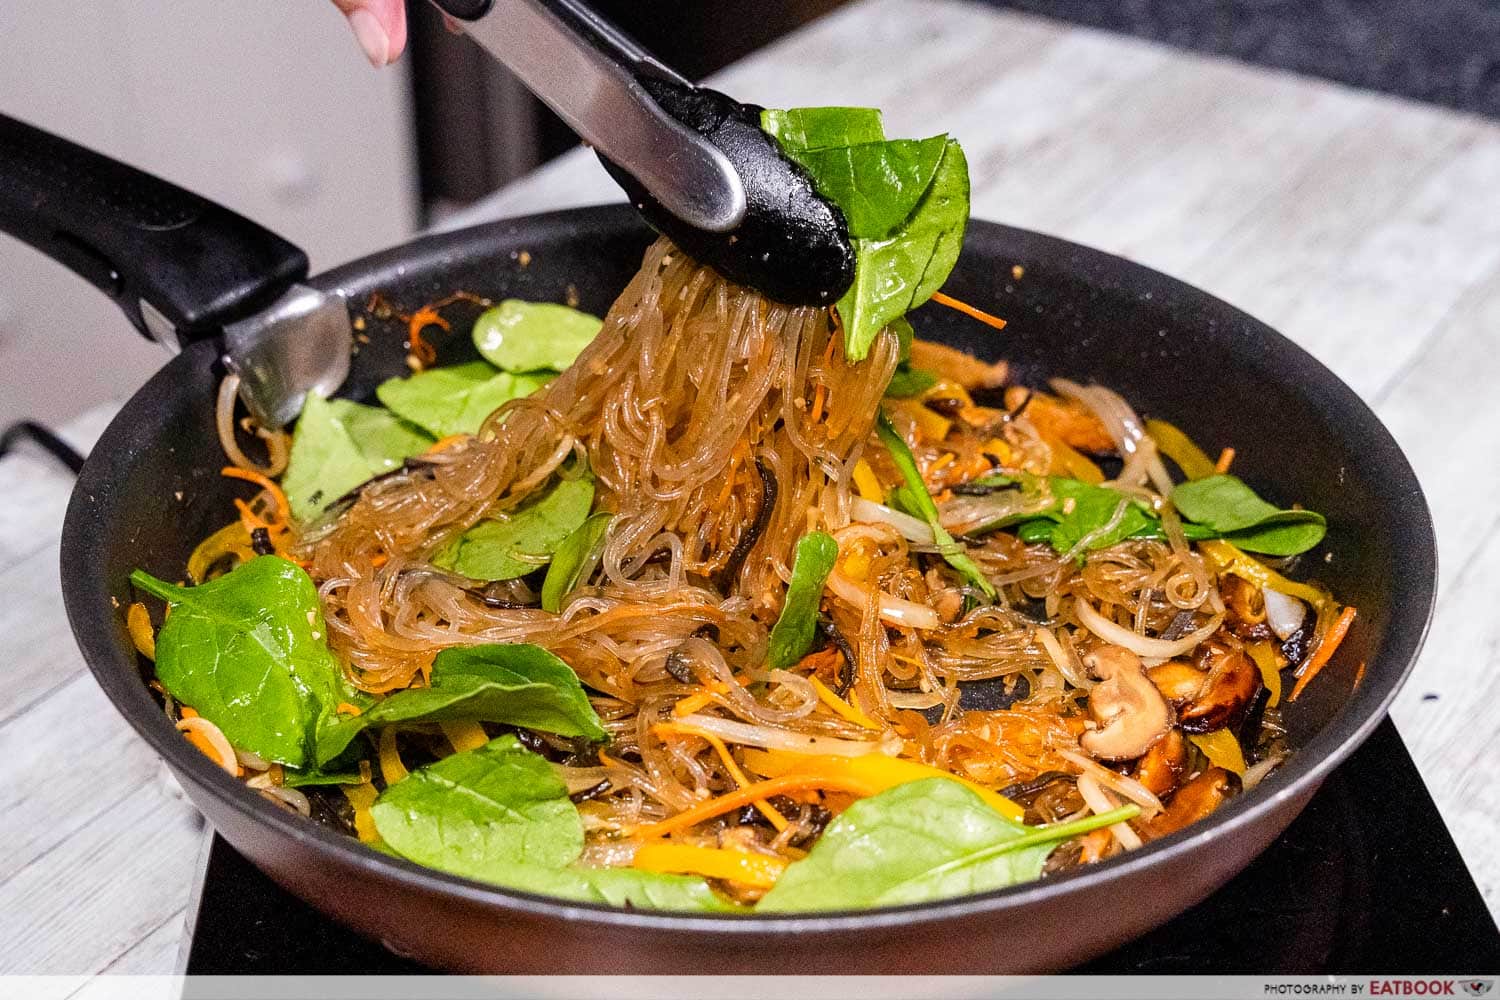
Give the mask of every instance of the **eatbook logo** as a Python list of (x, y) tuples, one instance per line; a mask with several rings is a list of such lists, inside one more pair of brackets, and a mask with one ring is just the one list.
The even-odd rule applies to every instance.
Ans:
[(1494, 985), (1494, 980), (1476, 980), (1463, 981), (1459, 984), (1466, 995), (1473, 997), (1480, 997), (1485, 996), (1490, 993)]

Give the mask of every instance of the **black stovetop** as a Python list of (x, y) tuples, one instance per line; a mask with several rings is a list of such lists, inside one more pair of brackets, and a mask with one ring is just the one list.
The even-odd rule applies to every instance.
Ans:
[[(1249, 974), (1500, 972), (1500, 934), (1393, 725), (1387, 720), (1361, 749), (1327, 780), (1308, 808), (1260, 858), (1208, 900), (1131, 943), (1073, 971), (1091, 974), (1146, 973)], [(417, 974), (429, 971), (335, 924), (270, 881), (221, 839), (215, 836), (205, 867), (185, 971), (191, 974)]]

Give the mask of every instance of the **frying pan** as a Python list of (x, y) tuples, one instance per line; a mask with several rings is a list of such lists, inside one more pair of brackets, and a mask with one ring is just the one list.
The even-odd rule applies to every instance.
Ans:
[[(192, 800), (226, 839), (282, 885), (353, 929), (435, 966), (471, 972), (561, 973), (856, 972), (1023, 973), (1061, 969), (1115, 947), (1194, 904), (1239, 871), (1286, 827), (1330, 773), (1378, 724), (1418, 653), (1435, 599), (1435, 544), (1427, 506), (1407, 461), (1371, 411), (1332, 372), (1270, 328), (1208, 294), (1132, 262), (1054, 238), (986, 222), (974, 222), (947, 290), (1011, 321), (1001, 335), (950, 311), (924, 307), (913, 320), (920, 335), (1014, 364), (1019, 379), (1034, 384), (1052, 374), (1110, 385), (1145, 413), (1177, 423), (1210, 452), (1234, 445), (1237, 472), (1275, 503), (1298, 501), (1327, 515), (1331, 530), (1309, 569), (1360, 612), (1352, 632), (1306, 696), (1285, 707), (1294, 756), (1255, 790), (1232, 800), (1207, 820), (1123, 857), (1010, 889), (922, 905), (803, 916), (706, 917), (617, 910), (508, 891), (422, 868), (368, 849), (353, 839), (282, 810), (223, 773), (173, 729), (144, 683), (150, 665), (136, 657), (122, 621), (135, 567), (175, 580), (195, 544), (224, 521), (233, 495), (212, 421), (221, 350), (212, 338), (189, 343), (123, 407), (86, 461), (66, 514), (61, 553), (63, 593), (75, 637), (95, 677), (124, 717), (160, 753)], [(341, 295), (357, 315), (374, 295), (407, 310), (460, 289), (496, 299), (575, 300), (601, 314), (634, 271), (652, 234), (627, 206), (543, 214), (420, 239), (310, 279), (314, 288)], [(368, 400), (380, 380), (405, 371), (404, 325), (370, 314), (342, 394)], [(231, 215), (195, 242), (240, 239), (259, 227)], [(458, 316), (441, 360), (459, 360), (467, 349), (466, 319)], [(75, 211), (62, 246), (88, 241), (90, 219)], [(187, 263), (146, 256), (124, 264), (130, 270)], [(0, 225), (19, 229), (15, 204)]]

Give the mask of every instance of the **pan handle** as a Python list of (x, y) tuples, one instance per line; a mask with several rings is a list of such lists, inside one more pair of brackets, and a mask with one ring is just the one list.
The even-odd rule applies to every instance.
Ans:
[(216, 334), (224, 325), (257, 312), (307, 275), (309, 261), (300, 249), (266, 229), (232, 211), (149, 174), (0, 113), (0, 230), (32, 245), (108, 294), (142, 333), (171, 347)]

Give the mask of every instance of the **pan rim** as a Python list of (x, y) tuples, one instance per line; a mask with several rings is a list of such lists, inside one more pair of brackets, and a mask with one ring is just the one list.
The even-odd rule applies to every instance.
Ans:
[[(108, 609), (110, 594), (100, 561), (90, 559), (90, 508), (114, 493), (102, 461), (85, 463), (67, 507), (61, 547), (63, 596), (72, 631), (92, 674), (130, 726), (199, 789), (252, 822), (264, 823), (316, 853), (417, 892), (436, 892), (491, 909), (616, 928), (667, 933), (693, 932), (735, 938), (750, 934), (830, 935), (943, 922), (1032, 907), (1129, 876), (1166, 868), (1212, 841), (1237, 835), (1292, 800), (1309, 794), (1372, 733), (1414, 668), (1434, 615), (1437, 595), (1436, 539), (1429, 506), (1408, 460), (1379, 418), (1343, 381), (1302, 348), (1267, 325), (1205, 291), (1140, 264), (1074, 242), (974, 219), (967, 239), (1006, 239), (1122, 273), (1244, 326), (1297, 368), (1297, 382), (1354, 417), (1369, 434), (1364, 446), (1381, 451), (1378, 463), (1400, 493), (1406, 493), (1404, 575), (1390, 586), (1399, 593), (1376, 656), (1393, 664), (1388, 676), (1376, 668), (1311, 740), (1252, 792), (1237, 797), (1207, 820), (1123, 856), (1047, 879), (953, 899), (866, 910), (710, 915), (630, 910), (507, 889), (431, 869), (372, 850), (356, 840), (281, 810), (225, 774), (169, 727), (119, 645)], [(573, 226), (605, 227), (621, 235), (646, 230), (629, 205), (608, 205), (530, 215), (427, 236), (336, 268), (310, 281), (325, 290), (337, 290), (371, 273), (398, 266), (417, 255), (449, 254), (533, 233), (553, 240)], [(169, 363), (128, 401), (103, 435), (93, 454), (105, 453), (122, 444), (132, 412), (182, 366), (214, 361), (213, 346), (199, 343)]]

